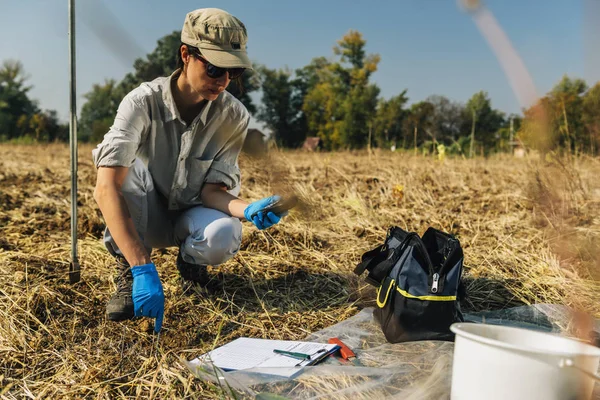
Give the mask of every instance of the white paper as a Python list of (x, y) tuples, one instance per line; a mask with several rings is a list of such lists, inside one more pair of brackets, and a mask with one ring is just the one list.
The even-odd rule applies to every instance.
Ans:
[[(297, 372), (297, 367), (309, 365), (337, 348), (336, 344), (325, 344), (309, 342), (273, 340), (242, 337), (209, 352), (192, 361), (192, 363), (209, 362), (225, 371), (231, 370), (258, 369), (268, 368), (270, 374), (290, 376)], [(312, 357), (307, 360), (301, 360), (288, 356), (274, 353), (274, 349), (308, 354)]]

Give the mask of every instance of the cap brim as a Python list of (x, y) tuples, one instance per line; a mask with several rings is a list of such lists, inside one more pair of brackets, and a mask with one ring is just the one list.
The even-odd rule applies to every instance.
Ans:
[(252, 64), (245, 51), (230, 51), (209, 49), (201, 47), (200, 51), (203, 57), (213, 65), (224, 68), (243, 68), (252, 69)]

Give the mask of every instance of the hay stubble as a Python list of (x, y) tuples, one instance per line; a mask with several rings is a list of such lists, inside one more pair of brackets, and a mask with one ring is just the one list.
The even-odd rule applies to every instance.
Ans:
[[(103, 222), (92, 197), (95, 174), (88, 146), (79, 150), (79, 252), (83, 278), (77, 285), (69, 285), (67, 272), (70, 259), (69, 170), (67, 145), (30, 146), (1, 145), (0, 152), (0, 394), (6, 398), (77, 398), (86, 397), (223, 398), (222, 389), (192, 378), (179, 359), (188, 359), (240, 336), (295, 340), (356, 314), (363, 307), (373, 305), (373, 290), (352, 275), (352, 270), (363, 252), (381, 243), (390, 224), (421, 233), (430, 225), (458, 235), (465, 250), (469, 296), (462, 305), (472, 310), (493, 309), (538, 302), (576, 304), (600, 317), (600, 288), (595, 279), (595, 244), (599, 235), (600, 163), (594, 159), (580, 159), (570, 168), (578, 180), (577, 187), (553, 187), (552, 174), (538, 162), (502, 157), (475, 160), (447, 159), (443, 162), (399, 153), (274, 153), (269, 162), (242, 158), (243, 196), (253, 200), (283, 189), (299, 194), (303, 205), (271, 230), (260, 232), (245, 222), (242, 248), (234, 259), (209, 271), (224, 284), (217, 292), (182, 296), (175, 265), (176, 249), (153, 252), (167, 296), (164, 328), (158, 342), (147, 319), (112, 324), (104, 318), (104, 306), (115, 286), (112, 280), (113, 261), (101, 244)], [(545, 204), (541, 199), (559, 198)]]

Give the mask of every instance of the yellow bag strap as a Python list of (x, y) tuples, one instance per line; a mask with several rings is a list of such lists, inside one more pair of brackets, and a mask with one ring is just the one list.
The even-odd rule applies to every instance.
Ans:
[(380, 308), (384, 307), (388, 300), (390, 292), (395, 284), (395, 280), (387, 276), (381, 286), (378, 288), (377, 295), (377, 304)]

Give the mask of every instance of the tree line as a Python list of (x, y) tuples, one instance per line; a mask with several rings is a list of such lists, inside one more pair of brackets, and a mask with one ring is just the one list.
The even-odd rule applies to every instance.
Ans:
[(41, 110), (36, 101), (30, 98), (29, 93), (32, 87), (25, 84), (28, 78), (21, 63), (13, 60), (5, 60), (0, 69), (0, 141), (12, 140), (25, 138), (31, 141), (43, 142), (48, 141), (68, 141), (68, 126), (60, 121), (55, 110)]
[[(406, 90), (388, 99), (381, 98), (380, 89), (371, 79), (379, 64), (380, 56), (366, 53), (366, 41), (359, 31), (350, 31), (333, 46), (333, 57), (317, 56), (307, 65), (293, 71), (286, 69), (272, 69), (258, 64), (253, 71), (247, 71), (239, 81), (232, 82), (228, 90), (243, 102), (253, 116), (267, 126), (272, 133), (271, 137), (280, 147), (293, 148), (301, 146), (307, 136), (318, 136), (323, 150), (354, 149), (371, 147), (412, 149), (420, 154), (440, 151), (468, 156), (509, 151), (516, 145), (548, 151), (552, 150), (596, 154), (600, 129), (600, 82), (589, 88), (584, 80), (565, 77), (535, 105), (523, 111), (523, 115), (506, 114), (494, 108), (486, 91), (477, 92), (465, 103), (453, 101), (444, 96), (433, 95), (422, 101), (411, 104)], [(120, 101), (131, 90), (143, 82), (171, 74), (176, 69), (176, 56), (180, 43), (180, 32), (175, 31), (159, 40), (153, 52), (135, 61), (133, 70), (120, 81), (110, 80), (97, 84), (87, 93), (79, 118), (79, 140), (97, 143), (110, 128)], [(26, 137), (36, 141), (68, 140), (68, 128), (58, 121), (55, 111), (41, 111), (28, 94), (31, 87), (25, 84), (27, 78), (20, 63), (6, 60), (0, 70), (0, 141)], [(261, 104), (255, 105), (249, 93), (261, 89), (262, 95)]]

